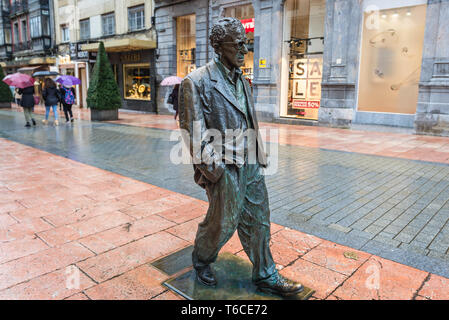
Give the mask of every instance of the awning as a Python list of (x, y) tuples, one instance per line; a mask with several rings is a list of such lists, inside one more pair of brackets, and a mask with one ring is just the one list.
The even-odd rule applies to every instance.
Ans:
[[(107, 52), (117, 52), (132, 51), (150, 49), (156, 49), (156, 41), (152, 40), (127, 39), (114, 39), (104, 40), (104, 45)], [(83, 44), (81, 46), (81, 50), (94, 52), (98, 51), (99, 42), (95, 43)]]
[(36, 66), (32, 67), (23, 67), (18, 69), (17, 71), (19, 72), (23, 72), (34, 71), (34, 70), (42, 67), (43, 66)]

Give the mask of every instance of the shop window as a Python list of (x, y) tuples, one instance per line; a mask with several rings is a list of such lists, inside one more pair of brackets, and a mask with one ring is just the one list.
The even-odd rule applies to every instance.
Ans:
[(37, 38), (41, 36), (42, 35), (41, 28), (41, 16), (36, 16), (31, 18), (30, 19), (30, 34), (31, 38)]
[(254, 62), (254, 9), (252, 4), (245, 5), (225, 8), (223, 13), (224, 17), (233, 17), (240, 20), (245, 28), (246, 36), (248, 40), (247, 49), (248, 47), (248, 52), (245, 56), (244, 64), (241, 68), (244, 76), (245, 76), (252, 82), (253, 78)]
[(415, 114), (418, 97), (418, 84), (420, 75), (426, 16), (426, 5), (415, 6), (382, 10), (374, 12), (365, 12), (362, 39), (362, 51), (360, 65), (360, 75), (358, 97), (358, 111), (410, 114)]
[(296, 117), (306, 119), (317, 120), (321, 97), (321, 89), (324, 42), (324, 34), (325, 0), (287, 0), (284, 15), (284, 37), (282, 73), (283, 77), (282, 85), (281, 116), (288, 117)]
[(133, 31), (140, 30), (145, 28), (145, 20), (144, 9), (144, 5), (141, 5), (136, 7), (130, 8), (128, 8), (128, 25), (129, 31)]
[(103, 36), (114, 35), (115, 33), (115, 15), (114, 13), (110, 13), (108, 14), (102, 15), (102, 30)]
[(195, 64), (196, 36), (195, 29), (196, 31), (196, 21), (195, 16), (193, 13), (192, 15), (182, 16), (176, 18), (176, 36), (177, 58), (177, 76), (182, 77), (182, 78), (195, 69), (196, 65)]
[(124, 83), (124, 97), (127, 99), (151, 100), (150, 72), (149, 64), (132, 64), (130, 65), (123, 65)]
[(90, 39), (90, 20), (88, 17), (87, 19), (81, 20), (79, 21), (80, 27), (80, 39), (83, 40)]

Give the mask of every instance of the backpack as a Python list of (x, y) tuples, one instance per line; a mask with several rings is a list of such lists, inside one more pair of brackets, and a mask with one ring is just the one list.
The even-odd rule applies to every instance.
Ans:
[(167, 101), (168, 104), (173, 104), (174, 102), (174, 98), (172, 93), (171, 93), (168, 98)]
[(75, 99), (74, 95), (71, 89), (64, 88), (65, 93), (64, 96), (64, 103), (68, 105), (72, 105), (74, 103)]

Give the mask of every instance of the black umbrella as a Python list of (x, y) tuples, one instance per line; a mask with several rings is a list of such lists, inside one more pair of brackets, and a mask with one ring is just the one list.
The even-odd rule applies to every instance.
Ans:
[(34, 73), (33, 72), (33, 77), (40, 77), (51, 76), (55, 76), (59, 75), (59, 73), (54, 71), (38, 71)]

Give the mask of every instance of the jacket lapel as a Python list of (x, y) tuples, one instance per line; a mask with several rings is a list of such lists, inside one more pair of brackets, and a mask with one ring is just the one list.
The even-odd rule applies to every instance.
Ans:
[(253, 125), (256, 130), (258, 129), (258, 125), (257, 121), (255, 117), (255, 112), (254, 108), (253, 99), (251, 99), (250, 89), (248, 81), (247, 81), (243, 79), (242, 80), (246, 97), (248, 104), (248, 112), (251, 119)]
[(240, 107), (236, 99), (236, 98), (229, 88), (225, 81), (226, 81), (218, 68), (218, 67), (214, 61), (212, 61), (209, 66), (208, 65), (210, 74), (212, 80), (216, 82), (214, 88), (221, 94), (239, 111), (244, 115), (245, 115), (245, 113)]

